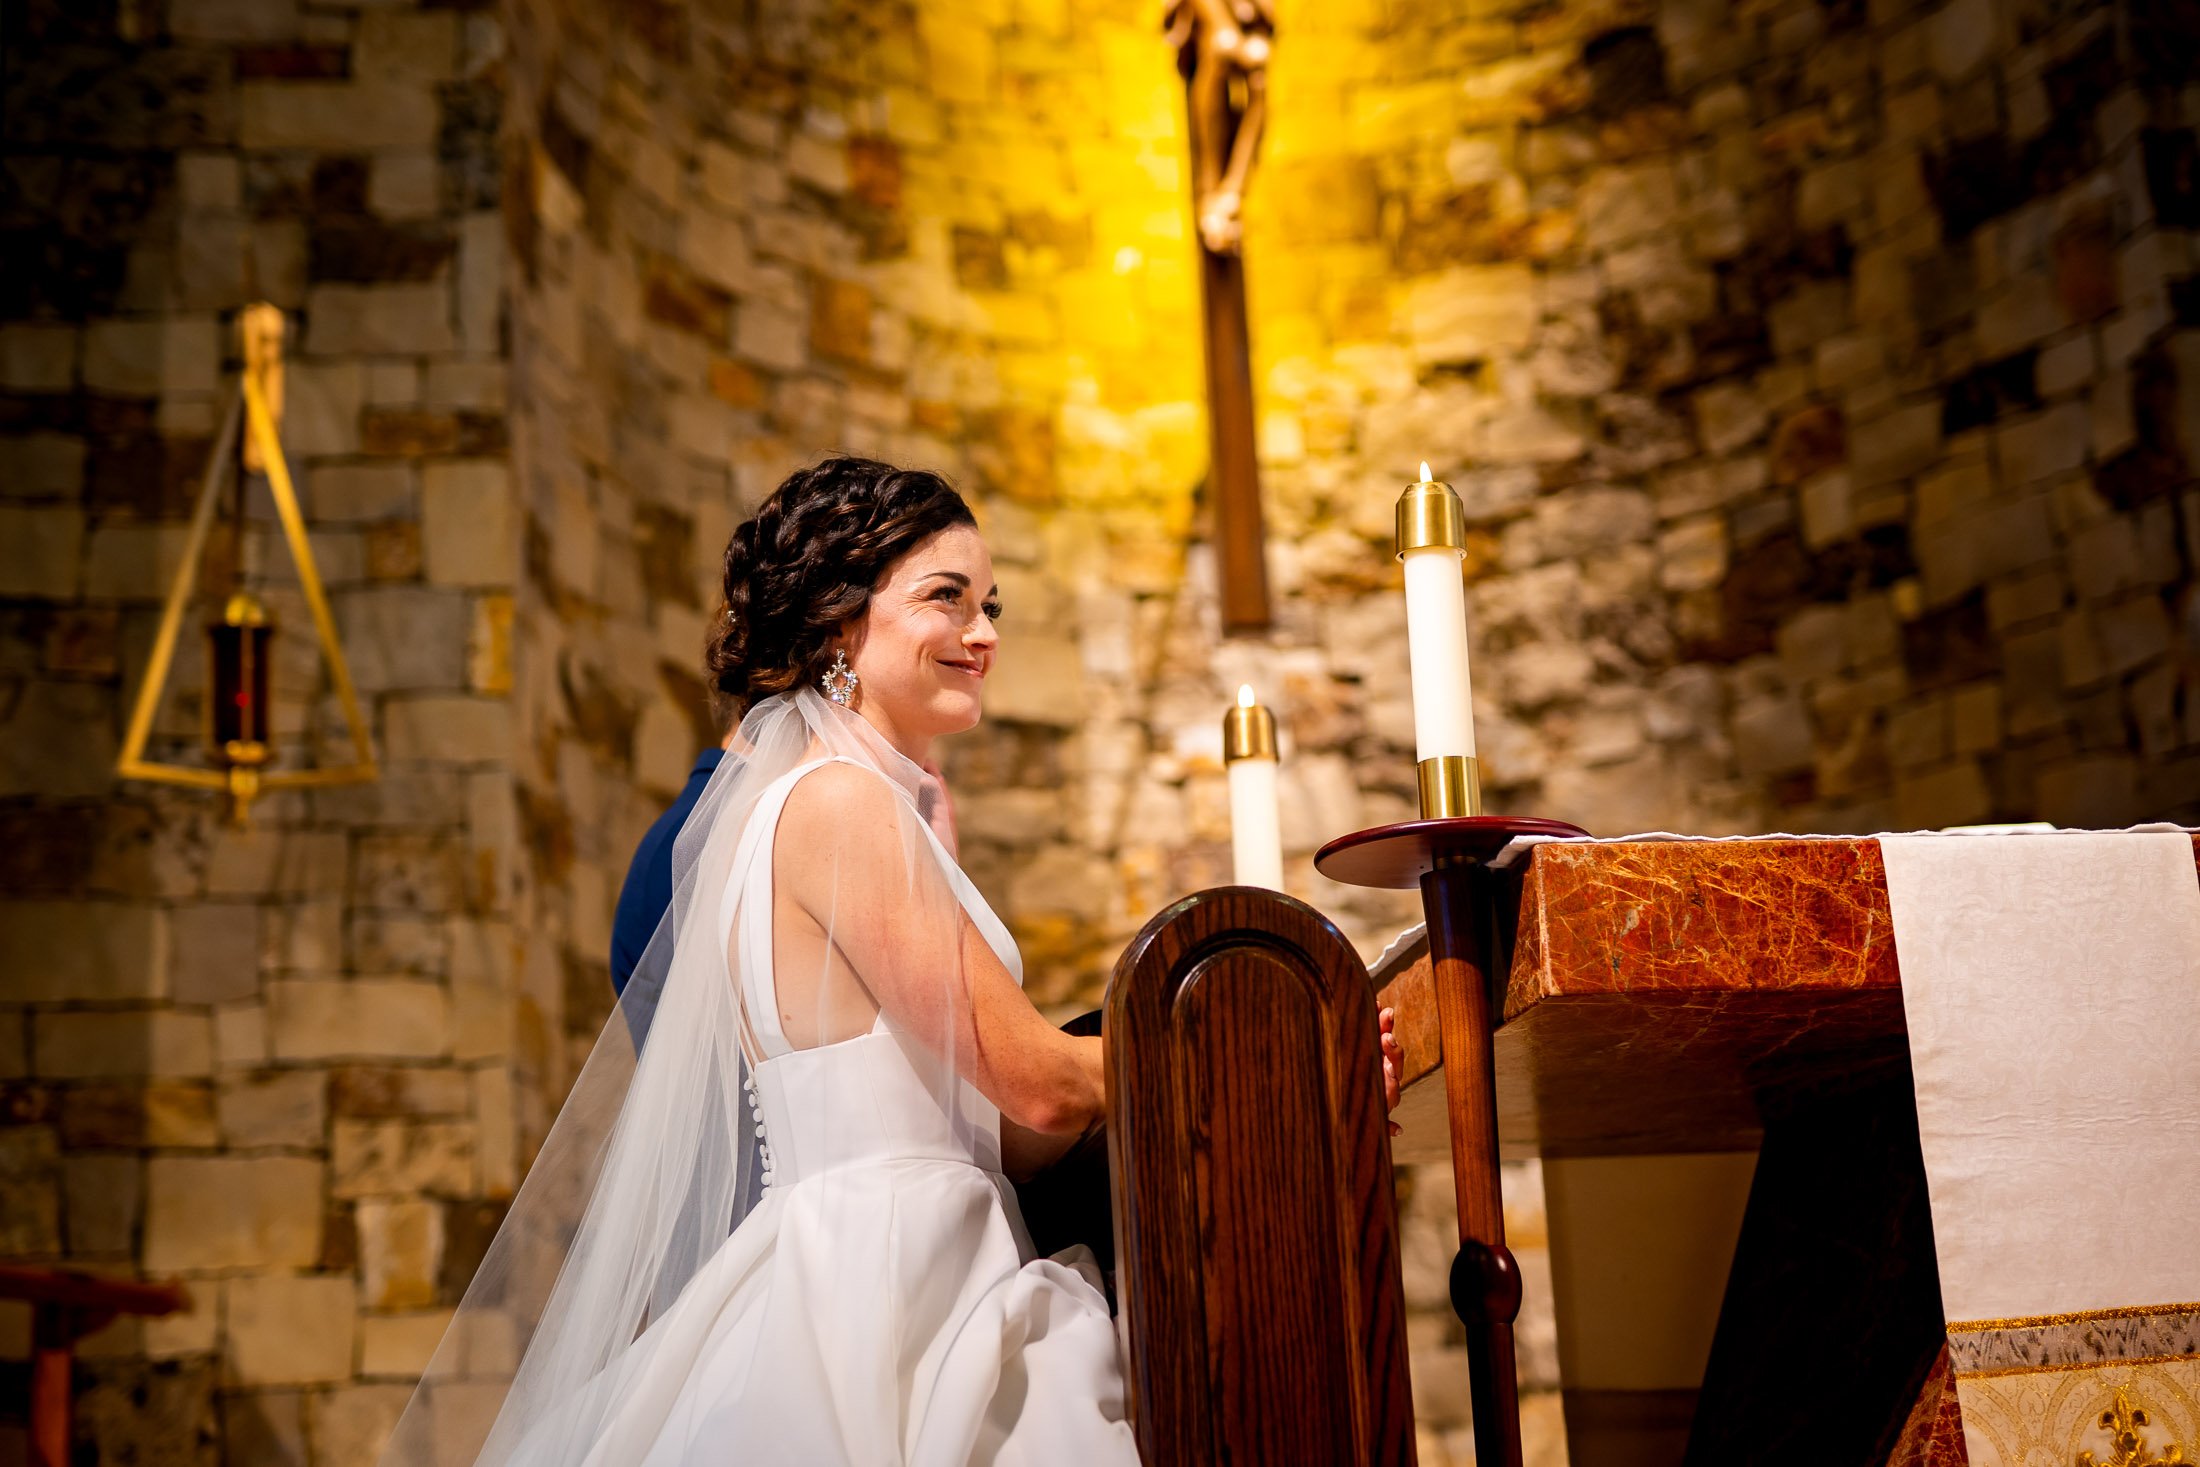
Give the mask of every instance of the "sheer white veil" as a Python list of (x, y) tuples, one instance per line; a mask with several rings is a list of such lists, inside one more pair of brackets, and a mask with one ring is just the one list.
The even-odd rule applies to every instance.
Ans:
[[(920, 1003), (886, 1011), (896, 1036), (921, 1041), (920, 1081), (981, 1156), (995, 1116), (959, 1079), (975, 1044), (963, 958), (966, 921), (952, 861), (927, 826), (923, 809), (938, 787), (861, 718), (805, 689), (761, 699), (750, 711), (674, 842), (672, 903), (571, 1091), (382, 1456), (383, 1464), (627, 1465), (633, 1443), (657, 1439), (649, 1411), (652, 1331), (769, 1189), (748, 1160), (763, 1129), (745, 1089), (745, 1057), (769, 1056), (758, 1035), (786, 1033), (797, 1049), (866, 1032), (870, 1003), (861, 966), (835, 934), (861, 910), (892, 909), (895, 944), (922, 962), (928, 992)], [(833, 837), (862, 856), (845, 862), (826, 849), (827, 870), (849, 873), (816, 915), (825, 941), (800, 972), (756, 973), (745, 968), (790, 966), (744, 937), (753, 892), (770, 901), (774, 819), (796, 771), (826, 759), (880, 775), (889, 790), (857, 805), (862, 822)], [(737, 1443), (712, 1443), (715, 1461), (763, 1460)], [(753, 1013), (749, 995), (771, 995), (777, 1013)]]

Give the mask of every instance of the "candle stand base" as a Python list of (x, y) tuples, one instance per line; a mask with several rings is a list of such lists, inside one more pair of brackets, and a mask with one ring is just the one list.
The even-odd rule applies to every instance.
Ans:
[(1408, 821), (1356, 832), (1328, 843), (1314, 858), (1317, 871), (1346, 885), (1421, 890), (1437, 1004), (1461, 1245), (1451, 1273), (1451, 1297), (1467, 1335), (1476, 1460), (1491, 1467), (1520, 1467), (1522, 1459), (1513, 1330), (1521, 1299), (1520, 1272), (1505, 1242), (1497, 1138), (1492, 1014), (1489, 987), (1497, 878), (1489, 863), (1515, 838), (1523, 836), (1583, 837), (1588, 833), (1565, 822), (1523, 817), (1463, 816)]

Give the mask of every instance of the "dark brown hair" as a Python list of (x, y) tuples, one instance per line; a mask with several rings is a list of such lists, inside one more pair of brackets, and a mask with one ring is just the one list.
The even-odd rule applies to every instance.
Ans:
[(955, 525), (976, 525), (974, 515), (956, 490), (935, 472), (900, 469), (868, 458), (836, 457), (790, 475), (732, 535), (724, 553), (723, 609), (706, 640), (705, 678), (722, 722), (729, 725), (759, 699), (817, 680), (829, 663), (828, 642), (846, 620), (861, 614), (895, 562), (928, 537)]

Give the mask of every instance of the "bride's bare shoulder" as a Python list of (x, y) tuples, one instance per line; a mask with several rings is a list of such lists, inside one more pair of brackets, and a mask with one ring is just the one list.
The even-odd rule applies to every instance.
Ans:
[(803, 775), (789, 794), (774, 836), (773, 869), (782, 891), (819, 918), (844, 908), (839, 898), (849, 891), (908, 893), (912, 879), (932, 877), (931, 862), (919, 857), (923, 840), (914, 811), (884, 775), (866, 767), (838, 762), (825, 764)]
[(872, 837), (890, 835), (900, 822), (904, 803), (885, 776), (874, 770), (838, 760), (824, 763), (802, 775), (790, 791), (780, 821), (778, 848), (785, 854), (793, 837), (806, 849), (822, 851), (862, 844)]

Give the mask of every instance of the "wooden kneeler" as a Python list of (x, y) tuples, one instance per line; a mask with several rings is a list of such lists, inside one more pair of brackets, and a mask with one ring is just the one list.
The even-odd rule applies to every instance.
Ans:
[(1130, 1394), (1140, 1452), (1147, 1464), (1412, 1464), (1415, 1450), (1397, 1221), (1383, 1099), (1376, 999), (1365, 968), (1334, 926), (1306, 904), (1265, 889), (1234, 887), (1199, 892), (1156, 915), (1120, 958), (1104, 1004), (1118, 1291), (1126, 1327)]

